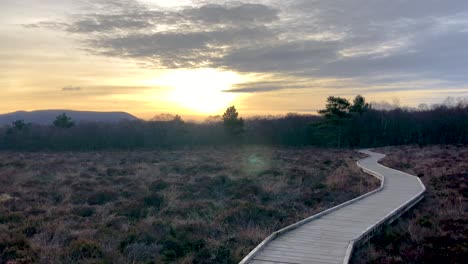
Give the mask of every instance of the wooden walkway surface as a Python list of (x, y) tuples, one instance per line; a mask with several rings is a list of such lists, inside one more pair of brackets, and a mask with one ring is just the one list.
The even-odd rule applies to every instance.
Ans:
[(348, 263), (355, 244), (361, 242), (371, 236), (373, 231), (398, 217), (405, 211), (422, 199), (425, 188), (419, 178), (384, 166), (377, 163), (386, 155), (366, 150), (362, 150), (368, 157), (357, 162), (358, 166), (368, 173), (382, 180), (381, 186), (376, 190), (296, 223), (272, 234), (260, 244), (247, 256), (239, 264), (274, 264), (283, 263), (287, 264), (312, 263), (321, 263), (328, 264), (335, 263), (344, 264)]

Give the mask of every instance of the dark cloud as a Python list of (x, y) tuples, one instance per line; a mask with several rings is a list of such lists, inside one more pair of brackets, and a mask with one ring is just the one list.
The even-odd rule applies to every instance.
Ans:
[(455, 81), (465, 78), (468, 67), (466, 60), (468, 57), (468, 50), (459, 48), (468, 45), (468, 32), (464, 33), (458, 32), (451, 32), (449, 33), (442, 33), (435, 35), (421, 36), (416, 42), (406, 49), (399, 51), (387, 56), (360, 56), (347, 58), (322, 65), (316, 73), (320, 75), (353, 77), (354, 76), (366, 76), (370, 77), (377, 74), (386, 74), (390, 73), (397, 74), (411, 73), (422, 78), (438, 78)]
[(332, 1), (312, 0), (296, 0), (291, 3), (297, 10), (317, 16), (322, 20), (335, 24), (346, 24), (353, 26), (358, 21), (366, 22), (393, 21), (400, 19), (417, 19), (450, 15), (462, 12), (468, 8), (468, 2), (461, 0), (442, 1), (440, 0), (400, 0), (396, 1), (378, 0), (369, 1), (367, 0), (336, 0)]
[(311, 87), (300, 83), (295, 83), (293, 84), (289, 81), (260, 81), (258, 82), (251, 82), (233, 85), (232, 89), (226, 90), (223, 92), (238, 93), (256, 93), (273, 91), (287, 89), (298, 89), (309, 88)]
[(309, 73), (316, 70), (321, 65), (330, 61), (335, 61), (337, 56), (336, 51), (339, 44), (335, 42), (319, 41), (302, 41), (289, 43), (285, 42), (264, 43), (262, 44), (244, 48), (239, 48), (216, 60), (214, 64), (220, 67), (227, 65), (231, 68), (244, 72), (286, 72), (298, 74), (305, 72)]
[(280, 76), (280, 78), (275, 78), (272, 76), (266, 77), (266, 76), (262, 79), (270, 79), (267, 81), (257, 81), (235, 84), (232, 88), (223, 92), (240, 93), (257, 93), (273, 91), (279, 90), (294, 89), (303, 89), (318, 88), (335, 89), (348, 88), (353, 85), (355, 85), (352, 80), (344, 79), (323, 80), (323, 79), (318, 80), (314, 80), (306, 77), (301, 78), (296, 76)]
[(119, 1), (99, 2), (92, 4), (95, 10), (73, 15), (68, 22), (59, 24), (46, 22), (24, 26), (29, 27), (45, 27), (59, 29), (75, 34), (86, 44), (85, 49), (95, 54), (117, 57), (130, 58), (144, 61), (158, 68), (204, 67), (213, 65), (214, 60), (224, 56), (236, 48), (253, 46), (276, 41), (278, 32), (268, 24), (279, 20), (279, 10), (265, 5), (259, 4), (240, 3), (228, 5), (208, 4), (196, 7), (187, 7), (177, 10), (167, 10), (159, 8), (152, 8), (135, 1)]
[(143, 33), (150, 33), (166, 31), (195, 31), (211, 29), (218, 27), (223, 28), (227, 26), (236, 28), (243, 27), (251, 27), (255, 25), (269, 23), (278, 20), (278, 10), (268, 6), (259, 4), (239, 4), (231, 6), (215, 4), (209, 4), (198, 7), (186, 7), (177, 11), (150, 8), (135, 1), (114, 1), (106, 4), (96, 11), (82, 14), (74, 15), (71, 22), (68, 26), (67, 30), (71, 32), (80, 33), (104, 33), (113, 31), (114, 34), (123, 33), (124, 35), (129, 32), (115, 32), (118, 31), (140, 31)]
[(229, 28), (218, 30), (195, 32), (166, 32), (150, 34), (144, 34), (138, 33), (130, 35), (118, 37), (106, 37), (95, 40), (91, 40), (92, 45), (96, 47), (95, 53), (100, 54), (121, 57), (135, 58), (153, 61), (156, 67), (176, 68), (181, 67), (196, 67), (210, 65), (213, 60), (218, 57), (222, 57), (228, 51), (232, 45), (248, 45), (256, 43), (263, 40), (268, 42), (275, 37), (272, 33), (260, 26), (251, 28)]
[(317, 78), (348, 78), (369, 83), (379, 83), (375, 76), (387, 76), (384, 81), (397, 83), (431, 79), (438, 79), (459, 84), (468, 83), (467, 70), (468, 51), (462, 47), (468, 46), (468, 1), (460, 0), (447, 1), (429, 0), (396, 1), (380, 0), (338, 0), (334, 1), (312, 0), (258, 1), (217, 4), (213, 1), (203, 1), (203, 5), (181, 7), (177, 9), (167, 9), (143, 4), (138, 1), (113, 0), (109, 1), (94, 1), (90, 10), (72, 16), (66, 23), (46, 22), (27, 26), (56, 28), (78, 35), (93, 54), (134, 59), (157, 68), (168, 68), (213, 67), (238, 71), (275, 74), (294, 76), (302, 80), (291, 84), (262, 82), (233, 88), (234, 92), (256, 92), (309, 87)]

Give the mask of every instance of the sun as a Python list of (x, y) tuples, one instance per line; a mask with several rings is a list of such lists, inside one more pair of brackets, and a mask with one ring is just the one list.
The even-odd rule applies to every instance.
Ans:
[(244, 78), (241, 75), (231, 71), (223, 71), (215, 69), (206, 68), (204, 69), (174, 70), (166, 73), (154, 80), (152, 84), (168, 87), (165, 97), (167, 102), (171, 102), (176, 109), (185, 112), (201, 114), (212, 114), (219, 113), (232, 104), (239, 98), (240, 94), (224, 92), (231, 88), (233, 84), (244, 82)]

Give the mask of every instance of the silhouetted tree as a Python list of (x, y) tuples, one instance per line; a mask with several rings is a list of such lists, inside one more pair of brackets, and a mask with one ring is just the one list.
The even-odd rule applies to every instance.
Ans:
[(353, 104), (348, 111), (361, 114), (370, 109), (370, 105), (367, 103), (366, 102), (364, 97), (360, 95), (358, 95), (354, 98), (353, 103)]
[(221, 116), (220, 115), (216, 115), (214, 116), (211, 115), (207, 117), (204, 121), (206, 123), (216, 123), (221, 122), (223, 121)]
[(183, 122), (182, 117), (179, 115), (175, 115), (167, 113), (162, 113), (153, 117), (150, 121), (165, 121), (167, 122), (172, 121)]
[(326, 108), (318, 111), (319, 113), (327, 118), (338, 119), (344, 118), (349, 116), (350, 104), (348, 100), (344, 98), (331, 96), (327, 98)]
[(25, 132), (31, 125), (30, 123), (25, 123), (24, 120), (17, 120), (11, 123), (13, 124), (7, 129), (7, 134), (11, 135), (13, 134), (17, 134), (21, 132)]
[(343, 138), (347, 141), (347, 145), (352, 147), (360, 145), (361, 136), (363, 128), (366, 124), (362, 124), (362, 119), (359, 119), (363, 114), (371, 109), (370, 105), (366, 101), (364, 97), (358, 94), (354, 99), (352, 104), (349, 109), (349, 111), (352, 115), (352, 122), (346, 122), (344, 130), (345, 137)]
[(17, 147), (21, 147), (30, 143), (27, 139), (30, 131), (31, 125), (31, 123), (25, 123), (24, 120), (17, 120), (13, 122), (12, 122), (11, 126), (8, 126), (5, 133), (4, 138), (7, 147), (11, 147), (12, 146)]
[(228, 134), (232, 136), (238, 136), (243, 133), (244, 129), (244, 120), (241, 118), (239, 118), (239, 115), (234, 105), (230, 107), (225, 112), (222, 117), (225, 129)]
[(323, 124), (325, 128), (330, 125), (338, 129), (333, 129), (337, 133), (336, 144), (339, 149), (341, 146), (342, 139), (343, 121), (349, 117), (350, 117), (350, 113), (349, 113), (351, 105), (347, 99), (339, 97), (331, 96), (327, 98), (326, 108), (318, 111), (322, 115), (326, 118), (327, 122)]
[(184, 122), (181, 116), (179, 115), (175, 115), (174, 119), (171, 121), (175, 122), (182, 123)]
[(66, 113), (62, 113), (61, 115), (57, 116), (53, 123), (54, 125), (55, 126), (61, 128), (70, 128), (74, 126), (75, 124), (70, 117), (67, 116)]
[(23, 120), (17, 120), (13, 122), (12, 123), (12, 129), (16, 130), (17, 131), (21, 131), (26, 129), (30, 127), (32, 125), (29, 123), (25, 123), (25, 121)]

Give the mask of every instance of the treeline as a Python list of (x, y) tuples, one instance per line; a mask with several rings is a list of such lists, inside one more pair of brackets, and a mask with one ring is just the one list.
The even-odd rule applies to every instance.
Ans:
[(20, 120), (0, 129), (0, 149), (37, 151), (42, 150), (91, 150), (114, 149), (151, 149), (185, 147), (231, 145), (253, 144), (270, 145), (338, 147), (372, 147), (407, 144), (468, 144), (468, 106), (462, 104), (455, 106), (440, 106), (422, 111), (397, 108), (393, 110), (375, 110), (358, 95), (352, 103), (341, 97), (328, 97), (326, 108), (320, 111), (321, 116), (290, 114), (283, 117), (271, 118), (260, 117), (247, 119), (241, 119), (233, 106), (228, 109), (221, 120), (201, 123), (185, 122), (178, 116), (173, 120), (165, 121), (123, 121), (115, 124), (97, 123), (75, 123), (64, 115), (59, 116), (54, 123), (48, 126), (27, 124)]
[(226, 128), (223, 121), (197, 123), (178, 121), (122, 121), (118, 123), (79, 123), (69, 128), (29, 124), (19, 128), (13, 126), (0, 128), (0, 149), (17, 150), (90, 150), (113, 149), (152, 149), (190, 146), (212, 146), (239, 144), (292, 145), (310, 145), (311, 140), (306, 140), (310, 124), (319, 119), (319, 117), (295, 115), (292, 114), (278, 119), (257, 118), (245, 120), (243, 126), (232, 131)]
[[(389, 111), (370, 110), (360, 115), (355, 116), (344, 124), (343, 138), (341, 140), (341, 145), (347, 147), (373, 147), (393, 145), (414, 144), (424, 145), (437, 144), (468, 144), (468, 106), (450, 108), (441, 106), (434, 109), (425, 111), (414, 111), (397, 108)], [(334, 145), (339, 145), (336, 141)]]

